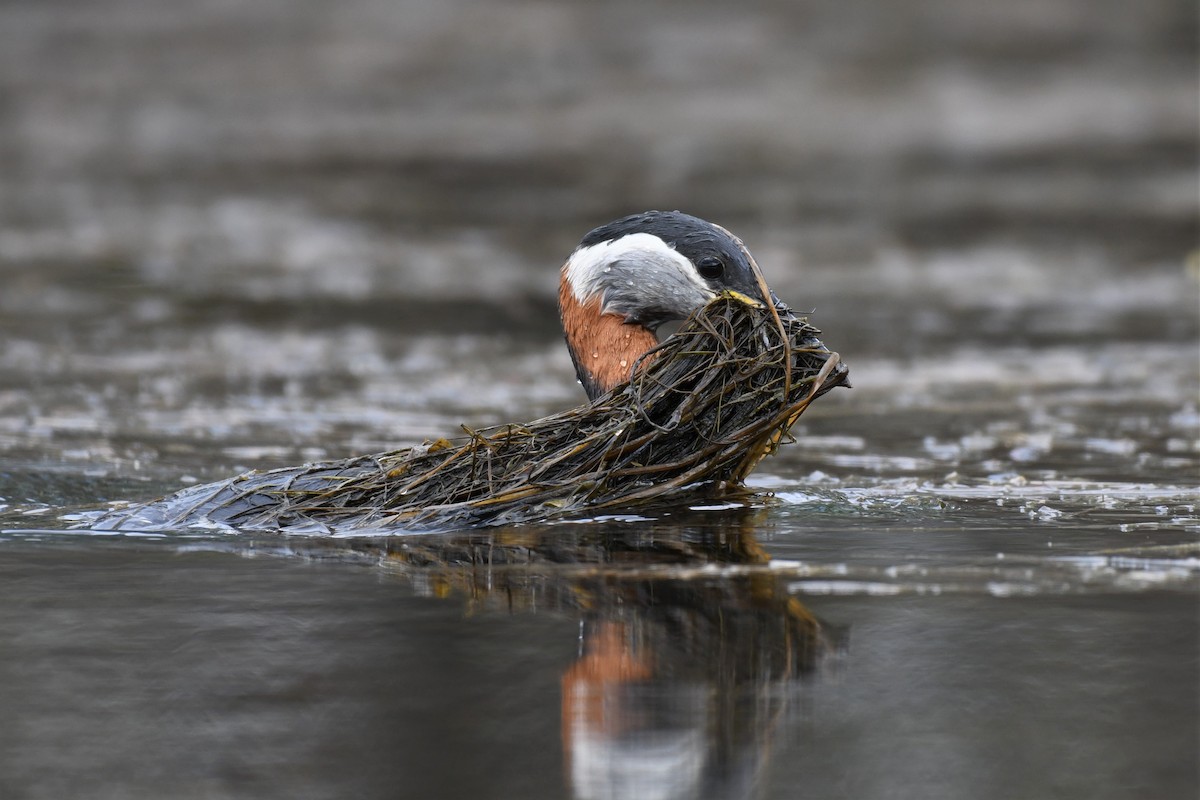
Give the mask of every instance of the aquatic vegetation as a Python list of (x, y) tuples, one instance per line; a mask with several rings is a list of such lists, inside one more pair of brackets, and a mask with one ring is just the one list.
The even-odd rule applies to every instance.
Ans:
[(529, 423), (476, 431), (465, 428), (466, 438), (455, 442), (441, 439), (422, 446), (331, 462), (247, 473), (224, 481), (186, 489), (163, 499), (110, 511), (86, 523), (93, 529), (137, 530), (208, 526), (248, 529), (341, 530), (364, 528), (435, 530), (536, 520), (585, 510), (630, 508), (658, 501), (688, 487), (705, 484), (719, 491), (735, 491), (763, 457), (773, 451), (814, 398), (847, 381), (848, 372), (837, 354), (829, 351), (806, 320), (728, 292), (695, 313), (678, 332), (644, 354), (634, 366), (633, 377), (588, 404)]

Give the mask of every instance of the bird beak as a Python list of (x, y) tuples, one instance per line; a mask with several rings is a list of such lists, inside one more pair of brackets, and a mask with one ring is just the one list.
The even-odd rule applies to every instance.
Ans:
[(764, 304), (759, 300), (753, 298), (741, 292), (731, 289), (723, 289), (718, 296), (728, 297), (752, 308), (763, 308)]

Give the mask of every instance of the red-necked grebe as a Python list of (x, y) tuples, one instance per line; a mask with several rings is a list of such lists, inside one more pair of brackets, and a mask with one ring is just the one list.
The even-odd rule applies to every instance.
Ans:
[[(759, 460), (773, 449), (812, 400), (837, 385), (846, 385), (846, 369), (804, 320), (794, 317), (773, 295), (744, 244), (725, 229), (680, 212), (651, 212), (615, 220), (588, 233), (561, 268), (559, 299), (564, 335), (589, 404), (531, 422), (473, 432), (456, 443), (441, 439), (418, 446), (346, 459), (244, 474), (90, 517), (84, 524), (104, 530), (158, 530), (190, 527), (319, 531), (446, 529), (537, 520), (580, 511), (647, 504), (689, 487), (708, 486), (719, 492), (737, 489)], [(688, 319), (677, 333), (659, 344), (655, 332), (664, 322)]]

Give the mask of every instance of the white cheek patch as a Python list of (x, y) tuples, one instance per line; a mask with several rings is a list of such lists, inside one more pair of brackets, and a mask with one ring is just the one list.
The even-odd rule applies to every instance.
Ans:
[(713, 293), (691, 262), (658, 237), (647, 233), (633, 233), (616, 239), (576, 249), (563, 269), (576, 300), (584, 303), (599, 294), (608, 305), (615, 295), (622, 297), (636, 295), (640, 280), (644, 290), (651, 291), (656, 288), (669, 289), (670, 293), (689, 300), (694, 297), (711, 298)]

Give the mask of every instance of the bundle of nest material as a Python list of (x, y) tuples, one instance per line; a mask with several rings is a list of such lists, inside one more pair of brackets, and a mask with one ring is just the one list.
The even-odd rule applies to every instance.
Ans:
[(472, 431), (456, 443), (442, 439), (422, 446), (338, 461), (247, 473), (221, 482), (189, 488), (159, 500), (110, 511), (87, 523), (91, 529), (173, 529), (196, 526), (286, 530), (341, 531), (360, 529), (444, 530), (538, 520), (570, 513), (632, 508), (654, 502), (696, 484), (736, 489), (764, 455), (772, 452), (810, 402), (832, 388), (847, 382), (847, 370), (805, 321), (732, 295), (722, 295), (694, 314), (683, 326), (634, 365), (632, 379), (589, 404), (529, 423)]

